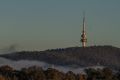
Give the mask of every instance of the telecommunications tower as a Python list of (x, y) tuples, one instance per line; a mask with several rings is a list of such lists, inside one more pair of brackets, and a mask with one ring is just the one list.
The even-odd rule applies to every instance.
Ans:
[(81, 36), (81, 39), (82, 47), (86, 47), (87, 40), (86, 36), (85, 27), (85, 13), (83, 13), (83, 28)]

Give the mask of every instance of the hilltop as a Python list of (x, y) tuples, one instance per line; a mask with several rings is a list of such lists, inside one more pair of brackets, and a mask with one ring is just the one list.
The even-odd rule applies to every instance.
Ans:
[(120, 48), (115, 47), (111, 46), (93, 46), (84, 48), (80, 47), (74, 47), (64, 48), (54, 49), (42, 51), (26, 51), (16, 52), (8, 54), (4, 54), (0, 55), (0, 57), (2, 57), (13, 60), (17, 61), (20, 60), (30, 60), (43, 61), (50, 64), (60, 65), (64, 66), (81, 67), (92, 66), (96, 65), (100, 65), (116, 69), (119, 69), (120, 65)]

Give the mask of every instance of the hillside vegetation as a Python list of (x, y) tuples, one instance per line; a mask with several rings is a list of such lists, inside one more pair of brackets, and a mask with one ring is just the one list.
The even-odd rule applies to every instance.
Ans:
[(41, 51), (25, 51), (17, 52), (9, 54), (4, 54), (0, 55), (0, 57), (9, 58), (7, 59), (16, 60), (33, 60), (42, 61), (52, 64), (65, 66), (82, 67), (98, 65), (100, 65), (116, 69), (119, 69), (120, 67), (120, 48), (118, 48), (110, 46), (92, 46), (90, 47), (83, 48), (81, 47), (76, 47), (64, 48), (56, 49)]

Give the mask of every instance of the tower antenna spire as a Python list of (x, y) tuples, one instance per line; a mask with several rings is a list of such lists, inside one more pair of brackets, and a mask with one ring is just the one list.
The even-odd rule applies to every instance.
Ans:
[(83, 28), (81, 37), (82, 47), (86, 47), (87, 38), (86, 38), (85, 25), (85, 12), (83, 12)]
[(83, 32), (85, 32), (85, 10), (83, 13)]

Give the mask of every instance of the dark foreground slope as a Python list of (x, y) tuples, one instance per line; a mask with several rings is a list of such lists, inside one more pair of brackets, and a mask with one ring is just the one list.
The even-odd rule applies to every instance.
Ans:
[(16, 70), (13, 68), (9, 66), (1, 66), (0, 69), (0, 80), (120, 80), (120, 71), (119, 71), (116, 73), (114, 73), (111, 69), (107, 68), (99, 69), (95, 70), (97, 69), (85, 69), (85, 73), (83, 74), (84, 73), (80, 73), (76, 74), (71, 71), (69, 71), (65, 73), (60, 71), (53, 68), (44, 69), (40, 67), (36, 66), (33, 66), (28, 68), (24, 68), (20, 70)]
[(84, 48), (80, 47), (75, 47), (59, 49), (55, 49), (43, 51), (31, 51), (33, 52), (28, 51), (16, 52), (17, 53), (6, 54), (0, 55), (0, 57), (2, 57), (14, 60), (33, 60), (42, 61), (52, 64), (61, 65), (66, 66), (64, 65), (75, 66), (88, 66), (99, 65), (106, 66), (114, 68), (120, 68), (120, 48), (118, 48), (110, 46), (91, 46), (93, 47), (88, 47)]
[(53, 68), (44, 69), (40, 67), (37, 66), (33, 66), (28, 68), (24, 68), (20, 70), (16, 70), (13, 68), (9, 66), (0, 66), (0, 80), (120, 80), (120, 71), (119, 71), (115, 73), (110, 69), (109, 68), (97, 69), (98, 70), (94, 69), (85, 69), (85, 73), (83, 74), (84, 73), (80, 73), (76, 74), (71, 71), (69, 71), (65, 73)]

